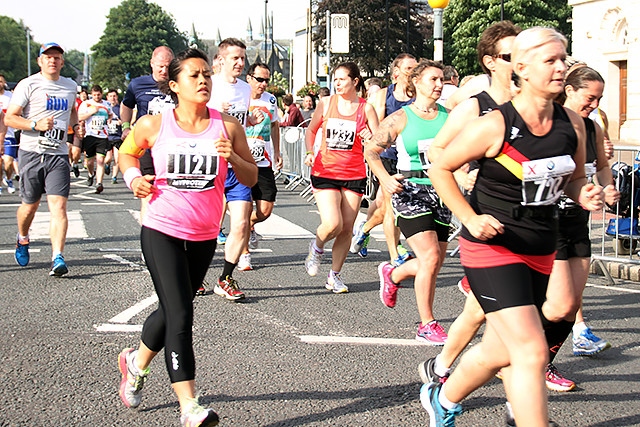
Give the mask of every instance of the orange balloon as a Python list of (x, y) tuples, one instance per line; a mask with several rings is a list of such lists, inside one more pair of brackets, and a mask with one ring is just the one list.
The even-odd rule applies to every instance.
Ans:
[(442, 9), (447, 7), (449, 3), (449, 0), (428, 0), (429, 5), (434, 9)]

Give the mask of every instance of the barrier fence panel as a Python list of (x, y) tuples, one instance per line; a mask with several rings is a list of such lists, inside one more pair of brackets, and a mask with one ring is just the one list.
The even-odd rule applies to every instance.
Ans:
[(638, 216), (640, 201), (640, 146), (614, 146), (614, 155), (610, 162), (616, 187), (621, 193), (621, 202), (613, 206), (607, 206), (601, 211), (591, 213), (590, 226), (590, 233), (592, 245), (592, 262), (596, 263), (613, 285), (614, 281), (605, 263), (612, 262), (624, 264), (640, 265), (640, 260), (637, 253), (640, 231), (638, 227)]

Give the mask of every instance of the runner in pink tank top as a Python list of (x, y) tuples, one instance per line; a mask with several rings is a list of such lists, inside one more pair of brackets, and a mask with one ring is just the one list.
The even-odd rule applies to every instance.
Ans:
[[(224, 183), (229, 164), (233, 167), (238, 180), (249, 187), (257, 182), (257, 168), (248, 147), (243, 128), (235, 118), (206, 107), (211, 95), (211, 70), (207, 56), (197, 49), (189, 49), (177, 55), (169, 67), (169, 78), (161, 89), (172, 97), (177, 107), (160, 115), (141, 117), (120, 148), (120, 161), (125, 181), (136, 197), (143, 198), (151, 195), (147, 214), (144, 219), (141, 234), (141, 246), (159, 301), (159, 307), (145, 320), (138, 349), (126, 348), (119, 354), (118, 362), (122, 377), (118, 393), (126, 407), (137, 407), (141, 404), (142, 391), (152, 359), (163, 349), (170, 379), (180, 405), (182, 425), (212, 426), (218, 424), (219, 418), (215, 411), (198, 405), (195, 389), (195, 358), (193, 350), (193, 302), (197, 289), (201, 286), (214, 253), (222, 211)], [(138, 160), (147, 149), (152, 149), (156, 175), (141, 175)]]

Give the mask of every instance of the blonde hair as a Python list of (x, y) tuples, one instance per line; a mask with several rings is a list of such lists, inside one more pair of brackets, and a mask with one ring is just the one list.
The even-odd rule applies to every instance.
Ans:
[(544, 45), (554, 42), (561, 42), (566, 50), (568, 43), (564, 35), (552, 28), (544, 27), (533, 27), (518, 33), (512, 46), (512, 63), (514, 66), (514, 71), (516, 71), (515, 63), (528, 63), (535, 52), (536, 49)]

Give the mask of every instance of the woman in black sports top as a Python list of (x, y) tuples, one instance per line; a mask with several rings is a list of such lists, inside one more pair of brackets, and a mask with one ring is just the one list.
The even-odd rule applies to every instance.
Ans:
[[(503, 381), (519, 427), (548, 427), (547, 394), (543, 375), (548, 359), (540, 312), (554, 259), (557, 225), (557, 201), (563, 191), (586, 209), (593, 210), (602, 208), (602, 188), (586, 182), (584, 170), (585, 156), (585, 130), (583, 121), (578, 115), (552, 102), (563, 89), (567, 39), (553, 29), (536, 27), (522, 32), (517, 36), (512, 48), (512, 65), (521, 82), (521, 92), (510, 102), (471, 123), (443, 152), (431, 169), (431, 180), (444, 202), (462, 222), (461, 259), (473, 291), (486, 314), (487, 328), (481, 343), (469, 350), (444, 385), (430, 384), (421, 390), (421, 400), (435, 422), (454, 426), (452, 419), (463, 410), (458, 403), (476, 389), (491, 379), (500, 368), (511, 365)], [(453, 177), (453, 172), (471, 160), (479, 160), (480, 168), (470, 204), (465, 200)]]

